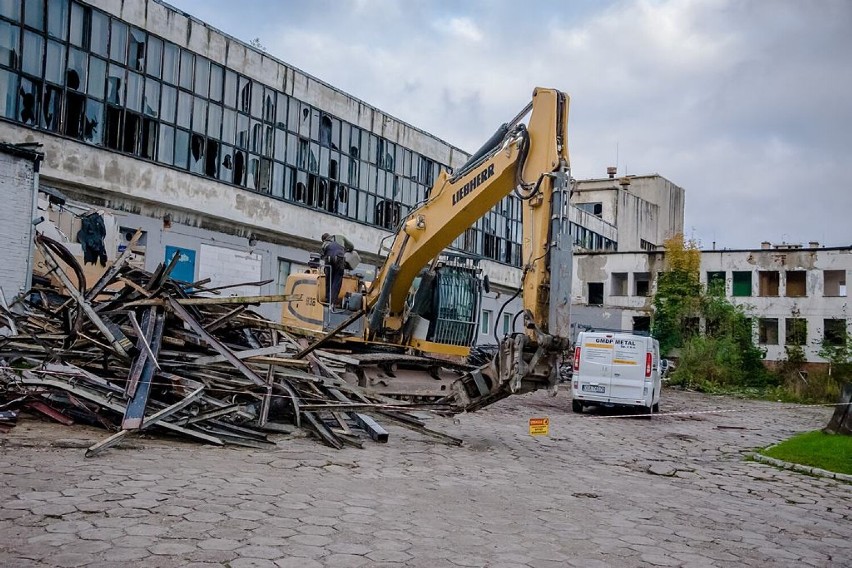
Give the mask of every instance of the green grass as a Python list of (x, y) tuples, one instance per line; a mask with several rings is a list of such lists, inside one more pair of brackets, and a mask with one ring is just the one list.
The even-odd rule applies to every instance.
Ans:
[(775, 446), (761, 451), (762, 454), (780, 460), (823, 469), (837, 473), (852, 474), (852, 436), (827, 434), (821, 431), (814, 431), (797, 435)]

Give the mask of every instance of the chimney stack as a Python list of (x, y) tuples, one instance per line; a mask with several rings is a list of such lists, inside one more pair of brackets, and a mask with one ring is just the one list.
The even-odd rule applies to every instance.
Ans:
[(609, 179), (614, 179), (616, 174), (617, 174), (617, 167), (609, 166), (611, 167), (607, 167), (607, 172)]
[(765, 250), (766, 249), (770, 249), (771, 247), (771, 243), (768, 241), (763, 241), (761, 244), (761, 248)]

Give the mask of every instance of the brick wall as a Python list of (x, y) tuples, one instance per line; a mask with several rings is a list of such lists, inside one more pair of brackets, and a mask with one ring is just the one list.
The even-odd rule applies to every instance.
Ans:
[(31, 159), (0, 152), (0, 226), (0, 285), (8, 301), (26, 286), (30, 252), (29, 245), (32, 228), (34, 166)]

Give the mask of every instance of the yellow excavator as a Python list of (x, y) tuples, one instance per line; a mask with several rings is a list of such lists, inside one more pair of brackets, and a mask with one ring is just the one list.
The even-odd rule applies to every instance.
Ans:
[[(441, 402), (458, 412), (476, 410), (510, 395), (548, 388), (555, 392), (560, 361), (568, 346), (572, 242), (569, 232), (568, 209), (571, 187), (567, 141), (568, 95), (554, 89), (536, 88), (529, 104), (515, 117), (503, 126), (456, 172), (441, 171), (425, 202), (401, 220), (386, 259), (371, 282), (347, 270), (338, 297), (327, 301), (328, 269), (315, 261), (306, 272), (289, 275), (285, 292), (301, 299), (283, 304), (282, 324), (296, 334), (314, 340), (301, 355), (319, 347), (345, 354), (345, 379), (369, 391), (400, 399)], [(481, 298), (489, 283), (475, 263), (446, 249), (462, 233), (513, 191), (522, 203), (522, 268), (523, 332), (505, 336), (486, 360), (473, 362), (469, 356), (477, 334)]]

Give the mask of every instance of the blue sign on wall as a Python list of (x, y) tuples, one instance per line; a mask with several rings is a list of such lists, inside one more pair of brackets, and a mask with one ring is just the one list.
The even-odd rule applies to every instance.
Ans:
[(178, 261), (169, 276), (173, 279), (191, 283), (195, 281), (195, 269), (196, 251), (172, 246), (165, 246), (165, 262), (167, 267), (176, 253), (180, 255)]

